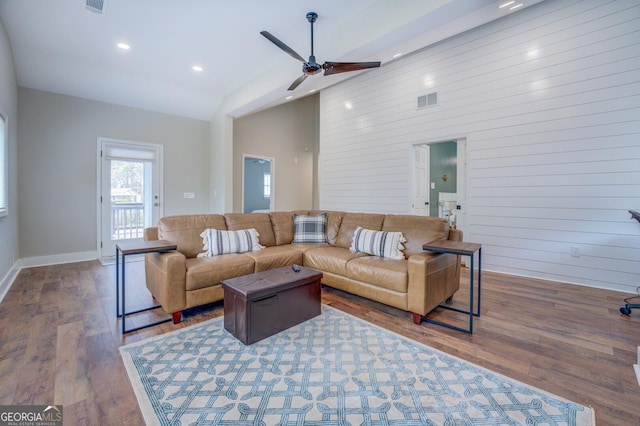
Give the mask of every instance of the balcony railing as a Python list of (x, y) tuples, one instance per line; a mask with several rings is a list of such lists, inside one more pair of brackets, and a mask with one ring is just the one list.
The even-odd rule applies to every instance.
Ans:
[(144, 203), (111, 203), (111, 227), (112, 239), (115, 240), (142, 238), (144, 229)]

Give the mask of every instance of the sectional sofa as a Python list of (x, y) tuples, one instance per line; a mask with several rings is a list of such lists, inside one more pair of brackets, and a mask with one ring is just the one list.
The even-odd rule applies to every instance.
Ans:
[[(222, 280), (274, 268), (296, 264), (319, 270), (323, 273), (322, 284), (410, 312), (415, 323), (419, 324), (427, 313), (452, 296), (459, 289), (460, 273), (460, 256), (424, 252), (421, 245), (437, 239), (462, 240), (462, 232), (451, 228), (445, 219), (421, 216), (324, 211), (296, 211), (291, 212), (208, 214), (180, 215), (161, 218), (156, 227), (145, 228), (145, 240), (167, 240), (177, 244), (177, 250), (165, 253), (151, 253), (145, 255), (146, 284), (151, 293), (167, 313), (172, 314), (174, 323), (180, 322), (182, 310), (223, 299)], [(212, 249), (224, 254), (211, 253), (212, 246), (230, 235), (235, 237), (252, 229), (259, 241), (234, 253), (233, 240), (230, 248), (219, 245)], [(378, 250), (383, 241), (389, 242), (393, 235), (395, 244), (398, 234), (402, 241), (394, 257)], [(310, 224), (319, 226), (310, 234), (302, 228)]]

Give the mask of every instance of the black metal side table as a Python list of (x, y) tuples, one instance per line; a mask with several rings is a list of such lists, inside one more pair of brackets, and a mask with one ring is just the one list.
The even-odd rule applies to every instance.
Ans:
[[(162, 240), (155, 240), (153, 241), (123, 241), (116, 244), (116, 313), (118, 318), (122, 318), (122, 334), (131, 332), (173, 320), (170, 318), (130, 329), (126, 329), (125, 323), (127, 315), (131, 315), (159, 308), (161, 306), (157, 305), (135, 311), (127, 312), (125, 302), (126, 285), (125, 276), (126, 255), (130, 255), (152, 253), (158, 253), (172, 251), (177, 249), (177, 245), (168, 241)], [(120, 257), (122, 257), (122, 262), (120, 268)], [(120, 299), (120, 291), (122, 296)]]
[[(466, 256), (470, 256), (470, 275), (469, 290), (470, 294), (469, 307), (468, 311), (444, 305), (440, 305), (440, 307), (469, 315), (469, 327), (466, 329), (425, 317), (424, 321), (432, 323), (469, 334), (473, 334), (473, 316), (480, 317), (481, 289), (481, 257), (482, 251), (481, 244), (468, 242), (445, 240), (436, 240), (422, 246), (423, 250), (432, 252), (452, 254)], [(476, 251), (478, 255), (477, 302), (477, 312), (474, 312), (474, 259)]]

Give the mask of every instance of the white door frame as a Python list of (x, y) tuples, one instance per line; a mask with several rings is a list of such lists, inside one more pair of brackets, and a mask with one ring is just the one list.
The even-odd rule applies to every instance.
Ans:
[[(445, 142), (454, 141), (457, 145), (457, 184), (458, 204), (460, 207), (456, 215), (456, 227), (464, 232), (466, 226), (467, 208), (468, 169), (467, 158), (467, 136), (457, 136), (455, 137), (434, 139), (413, 143), (410, 148), (412, 161), (412, 172), (411, 176), (413, 177), (413, 169), (415, 168), (413, 162), (415, 160), (414, 151), (416, 145), (428, 145)], [(414, 184), (412, 178), (411, 187), (411, 197), (409, 205), (409, 211), (412, 212), (412, 204), (415, 192)]]
[(261, 155), (244, 154), (243, 152), (242, 159), (242, 178), (241, 201), (241, 212), (244, 212), (245, 188), (245, 162), (246, 158), (252, 158), (260, 160), (265, 160), (270, 162), (271, 181), (270, 196), (270, 211), (274, 211), (275, 201), (275, 158)]
[(153, 201), (158, 204), (154, 210), (156, 217), (152, 217), (152, 221), (155, 222), (164, 215), (164, 199), (163, 178), (164, 174), (163, 151), (163, 145), (150, 143), (116, 139), (111, 138), (97, 137), (97, 165), (96, 169), (97, 205), (97, 224), (96, 228), (97, 236), (97, 247), (98, 259), (109, 259), (115, 256), (115, 251), (112, 253), (107, 253), (103, 248), (103, 190), (103, 158), (102, 154), (105, 147), (118, 147), (131, 150), (135, 150), (154, 151), (154, 165), (156, 169), (155, 177), (157, 180), (157, 194), (158, 198)]

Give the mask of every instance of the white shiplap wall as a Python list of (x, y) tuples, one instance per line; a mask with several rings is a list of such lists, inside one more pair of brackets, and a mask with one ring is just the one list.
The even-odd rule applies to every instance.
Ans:
[[(627, 209), (640, 209), (640, 2), (636, 0), (557, 0), (545, 2), (430, 47), (353, 78), (321, 92), (320, 135), (320, 208), (368, 212), (409, 213), (411, 198), (411, 145), (423, 142), (467, 137), (467, 187), (465, 240), (483, 243), (483, 269), (631, 292), (640, 284), (640, 223), (630, 219)], [(439, 94), (439, 106), (416, 110), (416, 97), (436, 90)], [(570, 256), (572, 246), (579, 247), (580, 257)]]

